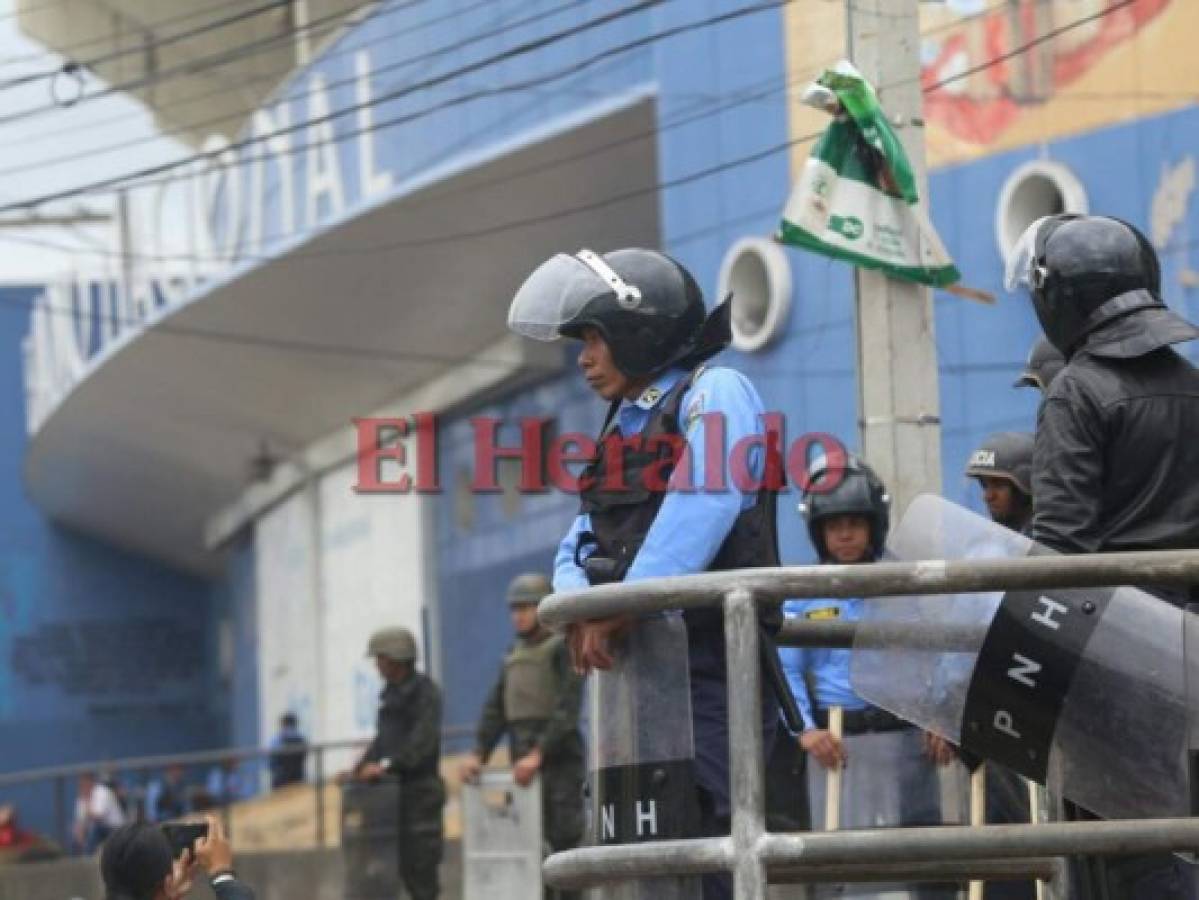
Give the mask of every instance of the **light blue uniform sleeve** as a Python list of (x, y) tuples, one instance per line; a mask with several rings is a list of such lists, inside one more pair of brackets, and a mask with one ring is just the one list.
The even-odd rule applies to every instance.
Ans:
[[(806, 678), (806, 670), (808, 665), (807, 652), (803, 647), (779, 647), (780, 659), (789, 687), (795, 699), (803, 720), (804, 730), (810, 730), (816, 727), (813, 711), (813, 706)], [(790, 600), (785, 602), (784, 611), (788, 618), (802, 613), (803, 601)]]
[(152, 822), (156, 822), (160, 820), (159, 810), (158, 807), (162, 792), (162, 786), (159, 781), (153, 780), (147, 787), (145, 798), (145, 807), (148, 819)]
[[(715, 556), (742, 510), (756, 502), (756, 495), (741, 492), (730, 468), (732, 451), (742, 439), (764, 433), (762, 402), (749, 380), (731, 369), (716, 368), (704, 371), (682, 399), (680, 427), (684, 429), (689, 466), (681, 461), (671, 478), (670, 486), (644, 542), (626, 575), (625, 581), (704, 572)], [(709, 484), (705, 452), (706, 414), (721, 415), (725, 426), (725, 459), (712, 461), (722, 478)], [(762, 470), (761, 448), (749, 455), (751, 473), (760, 478)], [(695, 491), (677, 490), (693, 484)]]
[(553, 586), (555, 591), (570, 590), (589, 586), (589, 582), (583, 569), (575, 563), (575, 554), (580, 533), (590, 530), (590, 520), (588, 515), (580, 514), (576, 518), (565, 536), (560, 543), (554, 560)]

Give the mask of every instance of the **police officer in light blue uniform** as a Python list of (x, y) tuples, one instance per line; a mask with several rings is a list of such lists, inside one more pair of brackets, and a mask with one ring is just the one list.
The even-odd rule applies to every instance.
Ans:
[[(842, 783), (841, 826), (850, 828), (941, 823), (937, 764), (947, 764), (955, 758), (953, 748), (941, 739), (925, 735), (915, 726), (865, 702), (850, 686), (850, 649), (786, 648), (781, 652), (784, 669), (804, 722), (798, 741), (811, 756), (808, 771), (813, 828), (824, 828), (827, 770), (845, 767)], [(889, 522), (889, 497), (882, 482), (864, 462), (851, 455), (842, 461), (818, 460), (800, 508), (808, 524), (811, 540), (822, 562), (833, 564), (869, 564), (881, 556)], [(813, 620), (859, 621), (865, 609), (862, 598), (788, 600), (784, 606), (787, 616)], [(902, 885), (821, 885), (814, 890), (816, 898), (893, 896), (906, 889), (913, 898), (951, 898), (956, 892), (948, 887), (906, 888)], [(843, 708), (843, 735), (840, 739), (829, 731), (829, 710), (834, 706)]]
[[(730, 341), (728, 302), (706, 316), (700, 289), (686, 269), (666, 255), (647, 249), (624, 249), (601, 256), (589, 251), (554, 256), (528, 278), (512, 304), (508, 325), (519, 333), (546, 341), (562, 336), (582, 341), (578, 364), (589, 386), (610, 404), (596, 456), (583, 475), (580, 512), (560, 544), (554, 564), (554, 589), (560, 591), (611, 581), (627, 581), (778, 563), (774, 490), (760, 484), (767, 466), (762, 403), (751, 382), (733, 369), (703, 365)], [(717, 609), (686, 611), (699, 816), (705, 834), (727, 833), (730, 820), (727, 685), (721, 610)], [(614, 640), (637, 623), (617, 618), (574, 626), (569, 637), (575, 664), (583, 671), (612, 665)], [(759, 437), (749, 452), (708, 460), (708, 430), (722, 426), (725, 449)], [(780, 711), (774, 692), (763, 690), (763, 728), (769, 753)], [(704, 898), (731, 897), (731, 880), (725, 875), (704, 878)], [(761, 613), (768, 631), (782, 623), (778, 608)]]

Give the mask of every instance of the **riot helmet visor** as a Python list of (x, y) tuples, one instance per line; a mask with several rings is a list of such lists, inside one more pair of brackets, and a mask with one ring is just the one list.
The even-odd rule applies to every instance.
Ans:
[(1040, 287), (1043, 275), (1035, 272), (1039, 247), (1037, 238), (1042, 226), (1052, 217), (1046, 216), (1036, 220), (1026, 228), (1008, 253), (1005, 268), (1004, 286), (1006, 291), (1015, 292), (1022, 288), (1034, 290)]
[(508, 326), (515, 333), (540, 341), (552, 341), (561, 336), (563, 327), (586, 325), (580, 319), (589, 303), (597, 298), (612, 294), (620, 304), (631, 309), (640, 304), (641, 292), (637, 287), (625, 281), (597, 254), (589, 250), (582, 250), (573, 255), (559, 253), (538, 267), (519, 288), (509, 309)]

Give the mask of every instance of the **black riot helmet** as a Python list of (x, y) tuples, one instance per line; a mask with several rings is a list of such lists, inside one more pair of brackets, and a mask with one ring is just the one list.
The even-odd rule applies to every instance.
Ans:
[(585, 249), (572, 255), (559, 253), (538, 267), (520, 287), (509, 310), (508, 327), (519, 334), (539, 340), (553, 340), (561, 336), (580, 339), (585, 328), (594, 327), (603, 335), (618, 369), (628, 377), (652, 376), (674, 365), (693, 367), (723, 349), (731, 338), (727, 301), (707, 316), (700, 287), (686, 268), (665, 254), (650, 249), (628, 248), (600, 255)]
[(1066, 360), (1060, 351), (1042, 335), (1033, 344), (1023, 371), (1013, 386), (1018, 387), (1030, 386), (1038, 388), (1043, 394), (1047, 392), (1054, 379), (1066, 364)]
[(873, 558), (878, 559), (882, 554), (889, 526), (890, 497), (883, 482), (865, 462), (852, 454), (846, 454), (843, 464), (830, 464), (826, 456), (816, 462), (809, 473), (809, 481), (798, 508), (807, 522), (810, 539), (822, 561), (830, 561), (821, 524), (826, 519), (834, 516), (853, 514), (864, 516), (869, 521)]
[(966, 469), (966, 476), (977, 478), (985, 477), (1002, 478), (1011, 482), (1017, 489), (1028, 497), (1032, 496), (1031, 478), (1034, 443), (1034, 435), (1023, 432), (1001, 432), (989, 435), (971, 456)]
[(1109, 321), (1141, 309), (1166, 308), (1160, 297), (1161, 278), (1158, 258), (1147, 238), (1132, 225), (1112, 217), (1065, 214), (1041, 218), (1028, 227), (1009, 256), (1004, 283), (1010, 292), (1023, 284), (1030, 290), (1036, 314), (1048, 340), (1067, 357), (1091, 331)]

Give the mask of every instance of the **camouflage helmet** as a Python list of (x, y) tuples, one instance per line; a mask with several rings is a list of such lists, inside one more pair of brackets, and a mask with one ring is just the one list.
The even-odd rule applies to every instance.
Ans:
[(989, 477), (1006, 479), (1027, 496), (1032, 496), (1031, 479), (1034, 443), (1034, 435), (1023, 432), (1000, 432), (989, 436), (970, 457), (965, 474), (973, 478)]
[(412, 632), (404, 627), (394, 626), (375, 631), (370, 637), (367, 650), (367, 656), (373, 657), (382, 656), (397, 662), (414, 662), (417, 657), (417, 647), (415, 638)]
[(523, 573), (513, 578), (508, 587), (506, 597), (508, 606), (512, 607), (525, 604), (535, 604), (554, 591), (550, 580), (547, 576), (537, 573)]

